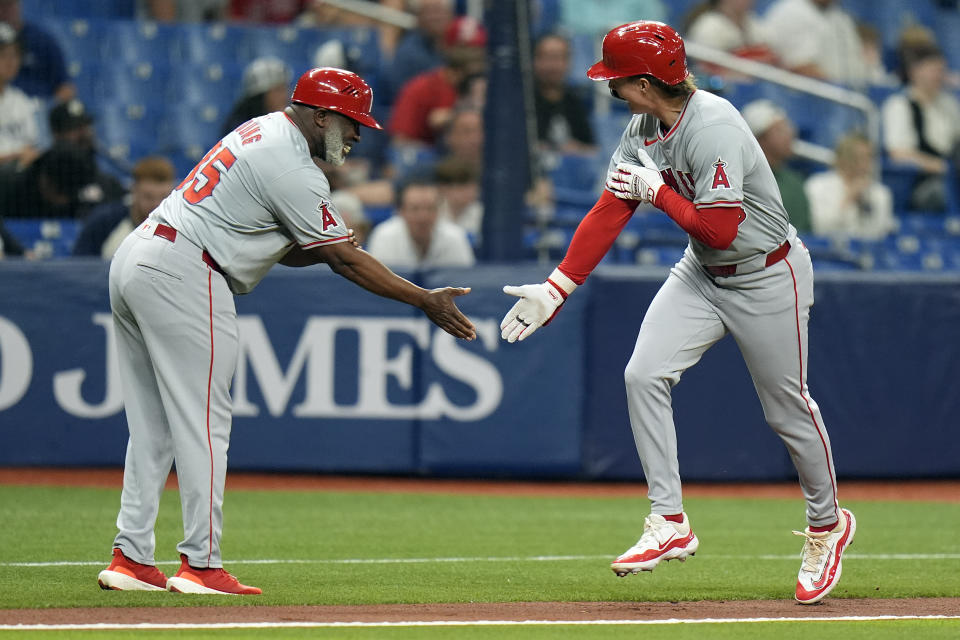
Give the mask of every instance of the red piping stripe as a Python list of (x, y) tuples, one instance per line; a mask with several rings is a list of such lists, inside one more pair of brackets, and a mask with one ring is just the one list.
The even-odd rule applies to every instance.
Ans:
[(717, 206), (741, 206), (743, 201), (727, 201), (719, 200), (721, 201), (701, 202), (694, 203), (697, 208)]
[(348, 240), (350, 236), (343, 236), (341, 237), (333, 238), (316, 241), (305, 245), (301, 245), (301, 248), (309, 248), (315, 246), (332, 243), (339, 241)]
[(835, 472), (831, 467), (831, 462), (829, 452), (820, 426), (810, 405), (810, 401), (807, 394), (804, 393), (804, 376), (801, 333), (800, 329), (799, 310), (799, 303), (795, 273), (791, 263), (784, 257), (784, 261), (790, 269), (792, 279), (795, 298), (795, 305), (796, 321), (798, 344), (798, 355), (800, 367), (800, 393), (804, 400), (814, 426), (820, 438), (826, 458), (829, 472), (834, 499), (835, 508), (839, 520), (842, 514), (839, 513), (839, 509), (835, 479)]
[(208, 289), (209, 311), (210, 343), (210, 361), (208, 373), (208, 377), (206, 411), (206, 423), (208, 446), (210, 457), (210, 481), (208, 555), (207, 566), (209, 566), (212, 553), (212, 539), (213, 529), (212, 522), (214, 479), (214, 459), (210, 428), (210, 406), (212, 375), (214, 360), (214, 349), (212, 283), (212, 270), (208, 269)]

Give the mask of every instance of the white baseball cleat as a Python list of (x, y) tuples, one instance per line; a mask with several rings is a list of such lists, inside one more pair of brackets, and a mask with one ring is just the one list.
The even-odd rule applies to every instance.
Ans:
[(792, 533), (805, 537), (802, 553), (802, 563), (798, 576), (795, 599), (802, 604), (812, 604), (818, 602), (830, 593), (841, 577), (842, 569), (842, 552), (852, 543), (856, 530), (856, 521), (852, 513), (846, 509), (841, 509), (842, 519), (833, 530), (820, 533), (810, 532), (809, 527), (803, 532), (796, 531)]
[(642, 571), (651, 571), (662, 561), (677, 559), (682, 562), (689, 556), (693, 556), (698, 549), (699, 541), (691, 529), (687, 515), (683, 513), (683, 523), (676, 523), (665, 520), (662, 515), (652, 514), (644, 519), (644, 532), (638, 542), (615, 560), (611, 565), (612, 570), (621, 577)]

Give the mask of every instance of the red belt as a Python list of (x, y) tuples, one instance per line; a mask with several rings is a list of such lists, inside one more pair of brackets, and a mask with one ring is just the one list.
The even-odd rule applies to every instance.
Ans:
[[(789, 252), (791, 246), (788, 240), (766, 256), (765, 267), (770, 267), (783, 259)], [(730, 265), (708, 266), (704, 267), (711, 275), (723, 277), (737, 275), (738, 264), (732, 264)]]
[[(177, 229), (161, 223), (158, 223), (155, 228), (154, 235), (161, 237), (171, 242), (175, 242), (178, 234)], [(225, 275), (224, 271), (204, 248), (201, 255), (202, 260), (213, 270)]]

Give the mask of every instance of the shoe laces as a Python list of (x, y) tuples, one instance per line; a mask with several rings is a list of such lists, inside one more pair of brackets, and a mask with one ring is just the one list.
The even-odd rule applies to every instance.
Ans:
[(802, 565), (801, 570), (810, 573), (817, 574), (828, 558), (831, 551), (830, 546), (827, 541), (829, 531), (824, 534), (815, 534), (805, 531), (798, 531), (794, 530), (793, 534), (801, 536), (805, 538), (804, 545), (802, 551)]
[(635, 547), (652, 546), (658, 546), (662, 544), (672, 536), (676, 531), (672, 524), (665, 521), (663, 525), (659, 525), (652, 520), (650, 516), (644, 518), (644, 531), (637, 543)]

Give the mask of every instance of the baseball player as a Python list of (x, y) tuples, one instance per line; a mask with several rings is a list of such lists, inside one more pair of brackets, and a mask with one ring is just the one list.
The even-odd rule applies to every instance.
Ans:
[[(454, 297), (468, 293), (470, 289), (452, 288), (426, 290), (402, 279), (351, 242), (351, 233), (331, 201), (328, 180), (314, 161), (340, 165), (360, 136), (360, 126), (382, 128), (370, 114), (373, 92), (361, 77), (335, 68), (316, 68), (301, 75), (286, 109), (247, 121), (216, 144), (184, 180), (119, 247), (110, 267), (109, 286), (129, 432), (122, 493), (112, 563), (98, 577), (103, 589), (154, 590), (212, 594), (260, 594), (261, 589), (244, 585), (223, 569), (220, 549), (223, 495), (231, 421), (230, 386), (238, 357), (238, 329), (233, 295), (250, 292), (276, 262), (293, 267), (325, 262), (332, 270), (373, 293), (418, 307), (439, 327), (458, 338), (473, 340), (476, 329), (454, 304)], [(177, 468), (185, 536), (178, 546), (182, 566), (169, 580), (154, 565), (154, 526), (162, 491), (173, 461)]]
[(501, 322), (502, 337), (510, 342), (527, 338), (548, 321), (601, 260), (640, 202), (653, 203), (690, 235), (689, 245), (648, 308), (625, 373), (630, 422), (648, 486), (651, 509), (640, 540), (611, 564), (618, 576), (652, 570), (662, 561), (693, 556), (700, 544), (683, 509), (670, 391), (685, 370), (697, 363), (705, 351), (728, 333), (734, 337), (750, 371), (768, 423), (786, 444), (797, 470), (807, 506), (803, 548), (795, 595), (802, 604), (816, 603), (828, 594), (840, 578), (842, 553), (855, 536), (854, 515), (839, 506), (830, 442), (820, 413), (807, 388), (807, 325), (813, 298), (812, 263), (783, 206), (773, 174), (744, 120), (728, 101), (698, 89), (687, 71), (684, 44), (673, 28), (659, 22), (639, 21), (616, 27), (603, 38), (603, 59), (588, 69), (588, 78), (607, 82), (613, 96), (626, 101), (634, 115), (609, 164), (606, 189), (578, 227), (563, 261), (544, 283), (504, 288), (505, 293), (520, 297)]

